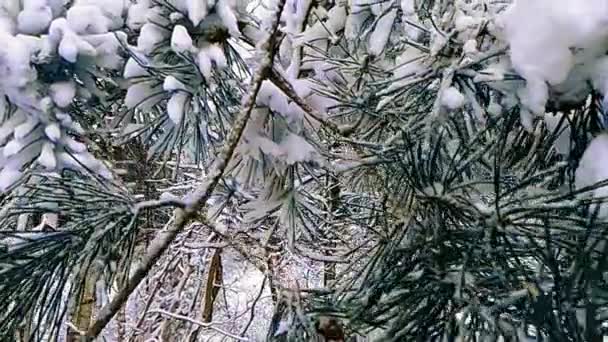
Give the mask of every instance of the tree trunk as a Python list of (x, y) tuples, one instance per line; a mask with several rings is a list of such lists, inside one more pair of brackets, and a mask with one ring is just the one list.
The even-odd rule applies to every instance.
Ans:
[(211, 257), (207, 275), (203, 298), (202, 317), (203, 322), (211, 322), (213, 315), (213, 308), (215, 300), (219, 292), (222, 283), (223, 275), (221, 256), (221, 249), (215, 249)]
[[(334, 219), (335, 214), (340, 202), (340, 186), (337, 178), (329, 174), (327, 179), (328, 193), (328, 198), (329, 198), (327, 211), (327, 215), (326, 219), (330, 226)], [(329, 287), (332, 282), (336, 279), (336, 270), (335, 263), (329, 262), (324, 262), (323, 283), (324, 287)], [(328, 247), (331, 248), (335, 248), (335, 243), (330, 243)], [(332, 255), (331, 251), (324, 253), (329, 256)], [(327, 229), (331, 232), (334, 231), (331, 229)], [(333, 238), (333, 234), (328, 237)]]
[[(80, 331), (87, 331), (92, 320), (95, 306), (96, 282), (98, 273), (95, 266), (93, 264), (85, 275), (84, 284), (79, 297), (74, 299), (75, 300), (71, 317), (72, 324)], [(77, 331), (69, 330), (66, 342), (76, 342), (81, 341), (81, 337)]]

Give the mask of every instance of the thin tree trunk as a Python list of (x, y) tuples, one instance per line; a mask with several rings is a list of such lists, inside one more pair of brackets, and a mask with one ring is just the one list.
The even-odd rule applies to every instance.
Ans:
[(221, 256), (221, 249), (215, 249), (210, 259), (210, 260), (203, 297), (202, 320), (204, 322), (212, 322), (214, 304), (220, 289), (223, 277), (223, 270)]
[(78, 279), (83, 279), (83, 285), (78, 296), (73, 300), (69, 318), (72, 324), (79, 331), (73, 331), (71, 328), (66, 339), (67, 342), (78, 342), (83, 340), (80, 334), (88, 329), (93, 320), (96, 307), (97, 281), (101, 272), (101, 265), (93, 261), (90, 265), (87, 270), (83, 270)]
[[(327, 176), (328, 195), (329, 199), (328, 204), (326, 221), (331, 225), (334, 219), (334, 216), (339, 205), (340, 197), (340, 186), (338, 182), (337, 178), (332, 175)], [(323, 281), (324, 287), (328, 288), (336, 278), (336, 267), (335, 263), (331, 262), (324, 262), (324, 266)], [(328, 247), (333, 248), (335, 247), (335, 243), (330, 243)], [(324, 254), (331, 256), (333, 252), (328, 251)], [(327, 227), (329, 232), (333, 232), (333, 228), (332, 230), (331, 227)], [(328, 237), (333, 238), (333, 234)]]
[[(87, 274), (84, 281), (84, 285), (82, 289), (81, 294), (76, 300), (71, 320), (73, 325), (80, 331), (86, 331), (90, 325), (93, 315), (95, 304), (96, 277), (93, 273), (94, 273), (92, 268)], [(75, 331), (69, 331), (67, 338), (67, 342), (77, 342), (81, 341), (81, 337), (79, 333)]]

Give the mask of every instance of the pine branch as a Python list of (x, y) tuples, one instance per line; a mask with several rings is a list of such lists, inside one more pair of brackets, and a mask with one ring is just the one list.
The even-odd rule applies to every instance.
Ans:
[(231, 132), (213, 168), (210, 172), (206, 182), (201, 185), (192, 195), (187, 197), (191, 199), (185, 208), (176, 210), (174, 225), (166, 231), (160, 233), (151, 244), (142, 262), (135, 270), (124, 288), (118, 292), (111, 302), (102, 308), (96, 319), (87, 332), (87, 337), (91, 339), (97, 337), (126, 301), (129, 296), (146, 276), (159, 258), (165, 252), (176, 237), (197, 214), (209, 198), (222, 177), (231, 158), (239, 142), (256, 102), (256, 98), (262, 83), (268, 76), (271, 69), (275, 54), (274, 45), (278, 30), (279, 18), (285, 4), (285, 0), (277, 2), (277, 8), (273, 15), (269, 33), (265, 41), (260, 47), (263, 53), (262, 57), (248, 94), (243, 101), (243, 109), (233, 124)]

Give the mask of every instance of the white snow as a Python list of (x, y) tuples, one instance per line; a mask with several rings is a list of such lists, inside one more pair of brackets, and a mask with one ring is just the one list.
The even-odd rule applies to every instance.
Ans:
[(283, 152), (283, 158), (287, 164), (293, 164), (298, 162), (302, 162), (309, 161), (313, 159), (316, 151), (312, 145), (300, 136), (292, 133), (290, 133), (281, 141), (280, 146)]
[(86, 151), (87, 150), (86, 146), (82, 143), (76, 141), (70, 137), (67, 136), (63, 138), (62, 137), (61, 141), (67, 148), (74, 152), (81, 153)]
[(212, 63), (211, 59), (206, 50), (207, 49), (201, 49), (198, 54), (197, 57), (197, 63), (202, 75), (206, 78), (204, 79), (210, 80), (210, 79), (212, 75)]
[(3, 156), (8, 158), (9, 157), (15, 155), (21, 151), (24, 146), (23, 140), (19, 140), (16, 139), (9, 141), (5, 146), (3, 150)]
[(127, 60), (123, 72), (123, 77), (129, 79), (127, 78), (132, 78), (147, 75), (148, 73), (145, 68), (141, 66), (135, 58), (132, 57)]
[(227, 61), (222, 49), (216, 44), (211, 44), (201, 48), (198, 53), (197, 59), (198, 65), (200, 69), (202, 74), (205, 78), (209, 80), (212, 75), (212, 70), (215, 63), (215, 68), (221, 69), (227, 67)]
[(180, 81), (172, 75), (168, 75), (165, 79), (163, 85), (163, 89), (166, 91), (172, 91), (181, 90), (185, 91), (187, 90), (185, 85)]
[(26, 121), (15, 128), (13, 133), (15, 138), (20, 140), (25, 138), (28, 134), (30, 134), (39, 123), (38, 119), (34, 117), (29, 117)]
[(173, 30), (171, 38), (171, 47), (173, 51), (179, 54), (193, 51), (193, 42), (187, 30), (184, 26), (180, 25), (176, 25)]
[[(567, 80), (575, 64), (587, 64), (605, 53), (605, 41), (608, 36), (608, 2), (601, 0), (575, 1), (565, 0), (539, 0), (535, 1), (517, 0), (497, 21), (498, 26), (503, 28), (505, 37), (510, 46), (510, 56), (514, 69), (526, 80), (527, 86), (520, 93), (522, 104), (535, 114), (542, 114), (548, 97), (549, 86), (559, 85)], [(580, 51), (573, 52), (575, 48)]]
[(216, 68), (220, 69), (224, 68), (228, 65), (227, 62), (226, 58), (222, 49), (218, 44), (211, 44), (206, 47), (202, 49), (209, 56), (210, 60), (214, 62), (216, 67)]
[(7, 190), (17, 182), (20, 178), (22, 174), (22, 172), (18, 170), (6, 167), (4, 167), (0, 172), (0, 191), (4, 192), (5, 191)]
[(103, 15), (107, 18), (108, 28), (112, 30), (116, 30), (121, 28), (124, 23), (123, 16), (128, 6), (130, 0), (79, 0), (74, 3), (80, 5), (91, 5), (98, 6), (101, 10)]
[(464, 105), (465, 101), (464, 95), (458, 91), (455, 87), (452, 86), (445, 89), (441, 94), (441, 104), (446, 107), (453, 110), (460, 108)]
[(208, 14), (207, 4), (207, 0), (186, 0), (186, 6), (188, 14), (188, 17), (194, 26), (198, 26), (201, 22)]
[(95, 48), (96, 54), (95, 52), (94, 64), (102, 68), (114, 70), (120, 70), (124, 64), (124, 60), (117, 51), (122, 50), (122, 44), (126, 45), (127, 39), (126, 33), (122, 32), (110, 32), (102, 34), (88, 35), (84, 36), (85, 41)]
[(130, 6), (128, 10), (127, 21), (127, 26), (133, 30), (137, 30), (141, 29), (143, 25), (147, 22), (147, 14), (149, 10), (150, 6), (149, 0), (138, 0), (136, 4)]
[(228, 0), (217, 0), (215, 5), (215, 9), (224, 26), (227, 28), (232, 37), (240, 37), (240, 32), (238, 27), (238, 23), (236, 15), (230, 5)]
[(474, 54), (478, 52), (477, 47), (477, 41), (474, 39), (469, 39), (471, 40), (467, 40), (463, 46), (463, 52), (466, 54)]
[(173, 94), (168, 102), (167, 107), (167, 111), (168, 115), (172, 122), (176, 125), (180, 124), (183, 118), (186, 104), (189, 99), (189, 96), (186, 92), (178, 91)]
[(60, 43), (58, 52), (64, 59), (72, 63), (75, 63), (78, 55), (78, 48), (75, 35), (65, 35)]
[(318, 22), (313, 25), (297, 36), (292, 42), (295, 47), (321, 39), (326, 39), (334, 36), (345, 27), (347, 16), (347, 11), (345, 7), (341, 5), (332, 7), (327, 15), (328, 19), (324, 22)]
[(369, 53), (375, 56), (379, 56), (383, 51), (389, 39), (395, 19), (396, 19), (397, 11), (398, 10), (394, 9), (388, 13), (381, 17), (376, 24), (374, 31), (370, 34), (369, 39)]
[(108, 32), (110, 23), (109, 19), (103, 15), (102, 11), (98, 6), (92, 5), (77, 5), (69, 8), (66, 15), (67, 22), (71, 30), (78, 34), (96, 34)]
[(50, 85), (50, 94), (53, 101), (57, 106), (61, 107), (65, 107), (69, 106), (72, 102), (76, 94), (76, 87), (74, 81), (67, 81), (63, 82), (56, 82)]
[(61, 136), (61, 131), (59, 125), (54, 123), (50, 123), (52, 124), (47, 125), (44, 130), (46, 135), (51, 141), (56, 142), (58, 141)]
[(49, 26), (53, 17), (51, 8), (45, 4), (45, 1), (34, 0), (36, 1), (29, 0), (31, 1), (24, 1), (24, 7), (17, 17), (17, 28), (21, 33), (35, 35), (43, 33)]
[(42, 149), (39, 157), (37, 160), (38, 163), (43, 166), (48, 170), (54, 170), (56, 167), (57, 163), (54, 152), (54, 145), (48, 142), (45, 142), (42, 147)]
[[(601, 181), (608, 179), (608, 134), (603, 133), (592, 140), (582, 156), (575, 174), (575, 184), (577, 190), (594, 184)], [(604, 197), (608, 196), (608, 186), (604, 186), (593, 191), (593, 197)], [(606, 204), (602, 204), (598, 214), (600, 218), (606, 218), (608, 214), (608, 208)]]
[(153, 51), (156, 46), (166, 38), (168, 33), (164, 30), (155, 24), (151, 23), (147, 23), (142, 26), (137, 42), (137, 46), (143, 54), (149, 54)]
[(137, 107), (142, 110), (147, 110), (156, 103), (160, 94), (159, 88), (151, 86), (150, 82), (139, 82), (129, 86), (124, 102), (126, 107), (130, 109)]
[(266, 106), (278, 113), (285, 115), (288, 113), (288, 105), (287, 96), (277, 87), (273, 83), (269, 81), (263, 81), (256, 100), (256, 104)]

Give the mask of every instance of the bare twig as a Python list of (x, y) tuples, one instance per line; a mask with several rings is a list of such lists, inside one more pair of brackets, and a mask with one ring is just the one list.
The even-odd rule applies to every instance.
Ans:
[(266, 275), (263, 279), (260, 289), (260, 290), (251, 305), (250, 316), (248, 321), (246, 325), (240, 334), (241, 337), (244, 337), (251, 324), (252, 323), (255, 316), (255, 308), (262, 295), (265, 288), (266, 283), (267, 279)]
[(275, 54), (274, 42), (276, 38), (279, 24), (279, 18), (285, 4), (285, 0), (277, 2), (277, 10), (273, 15), (270, 30), (264, 42), (260, 45), (262, 56), (258, 69), (253, 78), (249, 91), (244, 99), (242, 109), (231, 128), (231, 132), (227, 140), (207, 177), (206, 181), (190, 195), (186, 197), (187, 199), (185, 208), (179, 208), (175, 210), (175, 223), (170, 229), (160, 232), (151, 244), (142, 260), (141, 264), (136, 267), (132, 275), (128, 280), (126, 286), (118, 292), (111, 302), (102, 308), (95, 321), (87, 331), (87, 338), (96, 338), (118, 311), (139, 284), (143, 280), (159, 258), (189, 222), (198, 215), (199, 209), (204, 206), (222, 177), (229, 162), (232, 157), (253, 109), (262, 83), (267, 77), (271, 69)]
[(177, 314), (164, 310), (159, 309), (157, 310), (150, 311), (150, 313), (157, 313), (171, 317), (177, 319), (183, 320), (193, 324), (208, 328), (226, 336), (234, 339), (240, 341), (250, 341), (249, 339), (238, 336), (225, 331), (219, 328), (215, 327), (213, 322), (207, 323), (196, 320), (191, 318), (187, 316)]

